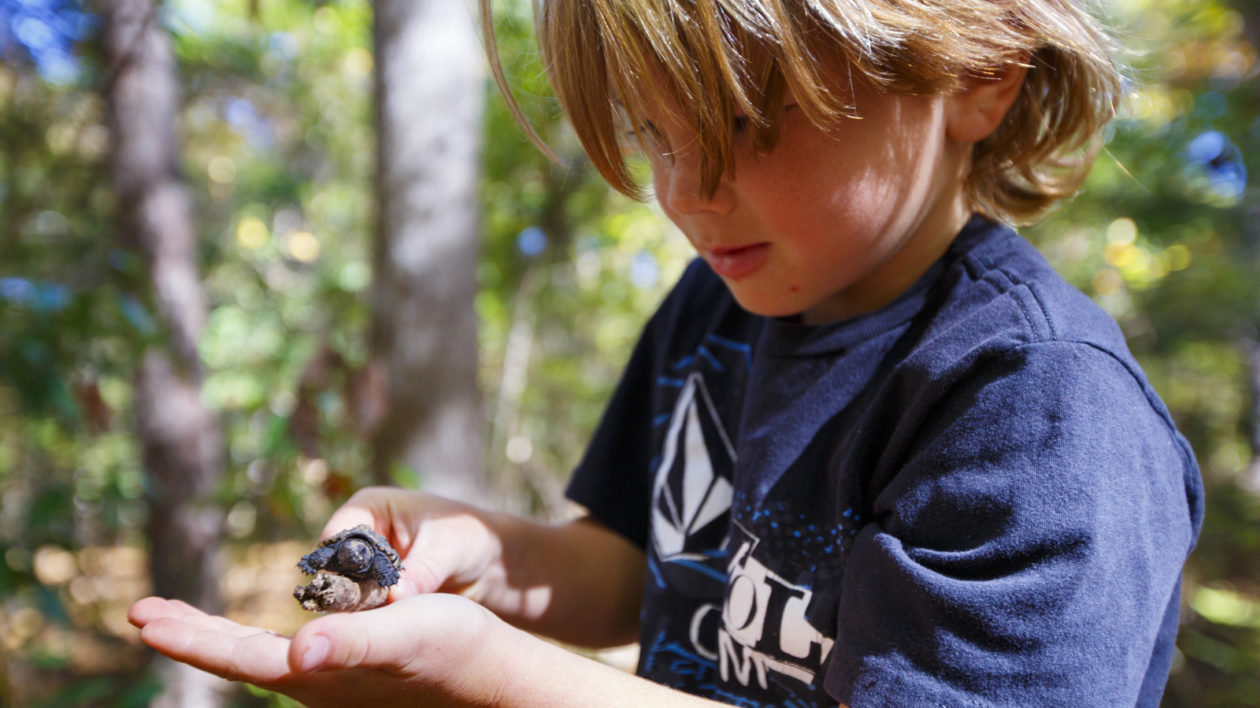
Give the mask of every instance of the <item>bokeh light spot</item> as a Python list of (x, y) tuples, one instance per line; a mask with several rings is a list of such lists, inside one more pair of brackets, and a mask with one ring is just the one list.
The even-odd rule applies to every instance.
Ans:
[(1122, 245), (1130, 245), (1136, 243), (1137, 233), (1137, 227), (1135, 222), (1131, 219), (1126, 217), (1122, 217), (1111, 222), (1106, 229), (1106, 238), (1109, 244)]
[(323, 34), (333, 34), (338, 31), (341, 25), (341, 21), (338, 13), (336, 9), (330, 6), (325, 5), (317, 10), (314, 14), (312, 24), (317, 31)]
[(290, 256), (303, 263), (312, 263), (319, 257), (321, 248), (318, 239), (311, 233), (307, 231), (296, 231), (289, 235), (287, 241), (287, 248)]
[(47, 545), (40, 547), (34, 554), (33, 570), (40, 583), (46, 586), (58, 585), (67, 582), (79, 573), (79, 569), (75, 557), (68, 551), (57, 546)]
[(655, 286), (659, 280), (660, 273), (658, 263), (654, 254), (646, 250), (640, 250), (635, 256), (632, 262), (630, 276), (631, 281), (637, 288), (646, 289)]
[(1124, 287), (1123, 279), (1118, 272), (1112, 269), (1102, 269), (1095, 276), (1092, 283), (1093, 289), (1097, 294), (1102, 296), (1111, 295), (1121, 291)]
[(1191, 252), (1189, 248), (1182, 244), (1174, 244), (1165, 250), (1165, 253), (1170, 271), (1180, 271), (1186, 269), (1190, 265), (1192, 258)]
[(366, 48), (358, 47), (348, 51), (343, 61), (343, 68), (349, 74), (358, 77), (367, 77), (371, 72), (374, 64), (372, 55)]
[(535, 226), (525, 228), (517, 235), (517, 247), (521, 254), (530, 257), (539, 255), (546, 248), (547, 242), (547, 238), (543, 230)]
[(236, 231), (236, 240), (243, 247), (250, 250), (255, 250), (262, 247), (267, 242), (269, 235), (267, 227), (262, 220), (255, 217), (246, 217), (239, 222)]
[(1234, 626), (1260, 627), (1260, 603), (1231, 589), (1223, 588), (1199, 587), (1192, 596), (1189, 602), (1196, 612), (1213, 623)]
[(1117, 242), (1107, 244), (1104, 251), (1104, 259), (1108, 264), (1118, 268), (1125, 268), (1135, 263), (1139, 256), (1139, 249), (1131, 243)]
[(509, 461), (515, 464), (523, 464), (531, 458), (533, 453), (533, 446), (532, 442), (529, 438), (522, 435), (517, 435), (509, 439), (506, 445), (505, 451), (505, 455)]
[(220, 155), (211, 159), (207, 166), (207, 174), (212, 181), (218, 184), (229, 184), (235, 181), (237, 170), (236, 163), (230, 158), (226, 156)]

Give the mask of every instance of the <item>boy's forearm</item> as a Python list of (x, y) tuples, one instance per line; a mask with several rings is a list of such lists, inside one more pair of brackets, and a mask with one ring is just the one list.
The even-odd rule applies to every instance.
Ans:
[(581, 520), (557, 526), (543, 524), (504, 514), (489, 514), (484, 520), (500, 544), (500, 562), (486, 573), (483, 580), (463, 592), (515, 626), (571, 644), (594, 647), (632, 643), (637, 637), (638, 616), (646, 561), (641, 550), (613, 532), (592, 521)]
[(583, 708), (593, 706), (638, 708), (644, 706), (685, 708), (722, 705), (715, 702), (678, 691), (630, 674), (548, 643), (519, 630), (514, 630), (515, 636), (505, 642), (496, 665), (500, 678), (495, 705), (507, 708), (542, 706)]

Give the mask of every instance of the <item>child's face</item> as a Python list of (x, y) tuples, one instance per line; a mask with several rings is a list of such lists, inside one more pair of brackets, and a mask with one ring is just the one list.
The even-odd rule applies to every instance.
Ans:
[(948, 139), (946, 132), (948, 97), (910, 97), (883, 94), (858, 86), (851, 96), (862, 119), (847, 119), (826, 132), (815, 126), (787, 97), (778, 142), (769, 153), (755, 154), (748, 135), (739, 132), (735, 173), (723, 179), (711, 198), (700, 195), (698, 149), (688, 147), (677, 123), (664, 116), (652, 122), (673, 149), (670, 157), (652, 155), (654, 193), (664, 210), (724, 281), (745, 310), (768, 316), (801, 315), (806, 323), (828, 322), (878, 309), (909, 287), (941, 255), (969, 216), (962, 188), (970, 146)]

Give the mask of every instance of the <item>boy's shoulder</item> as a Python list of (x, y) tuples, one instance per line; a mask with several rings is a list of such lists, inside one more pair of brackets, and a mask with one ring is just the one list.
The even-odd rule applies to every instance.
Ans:
[(938, 296), (929, 304), (931, 323), (924, 334), (942, 358), (962, 358), (958, 346), (971, 350), (1005, 350), (1043, 345), (1077, 345), (1095, 348), (1133, 368), (1137, 368), (1124, 335), (1114, 319), (1086, 295), (1066, 281), (1031, 243), (1009, 227), (976, 216), (962, 231), (952, 247), (938, 285)]
[(1030, 242), (1008, 227), (976, 217), (962, 232), (952, 248), (937, 287), (939, 299), (926, 306), (912, 350), (897, 368), (903, 376), (949, 388), (963, 381), (999, 376), (1023, 380), (1027, 385), (1077, 391), (1088, 400), (1103, 400), (1091, 392), (1104, 388), (1130, 391), (1128, 395), (1146, 401), (1150, 413), (1171, 431), (1176, 429), (1167, 409), (1129, 348), (1126, 337), (1115, 320), (1094, 301), (1065, 280)]

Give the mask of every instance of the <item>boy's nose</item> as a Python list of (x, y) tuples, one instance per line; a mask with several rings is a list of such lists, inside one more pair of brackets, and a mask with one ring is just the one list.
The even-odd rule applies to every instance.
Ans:
[(654, 166), (657, 196), (664, 208), (677, 213), (688, 214), (704, 212), (728, 213), (733, 205), (733, 195), (726, 179), (721, 180), (711, 196), (702, 191), (699, 151), (691, 149), (675, 153), (669, 161)]

